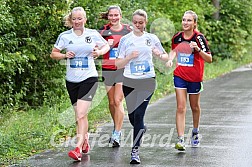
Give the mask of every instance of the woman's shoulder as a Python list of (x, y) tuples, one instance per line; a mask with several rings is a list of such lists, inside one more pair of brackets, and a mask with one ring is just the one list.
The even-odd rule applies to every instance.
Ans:
[(96, 29), (86, 28), (85, 29), (85, 34), (93, 35), (100, 34)]
[(202, 33), (198, 30), (194, 30), (194, 32), (196, 35), (197, 36), (203, 36), (204, 38), (204, 34)]
[(156, 40), (159, 40), (158, 36), (155, 34), (147, 32), (143, 33), (149, 38)]
[(196, 39), (199, 40), (206, 40), (205, 36), (204, 35), (204, 34), (197, 30), (194, 30), (195, 36)]
[(132, 37), (133, 37), (133, 32), (132, 31), (127, 34), (121, 37), (123, 38), (127, 38), (128, 39)]
[(180, 31), (176, 32), (173, 36), (173, 38), (177, 37), (182, 35), (183, 31)]
[(121, 43), (125, 43), (127, 41), (132, 41), (133, 39), (132, 40), (133, 35), (132, 34), (134, 33), (131, 32), (121, 37), (120, 41)]
[(110, 25), (109, 23), (104, 25), (98, 30), (109, 30), (111, 26)]
[(72, 29), (70, 29), (65, 31), (64, 31), (60, 33), (60, 36), (72, 34), (73, 33)]

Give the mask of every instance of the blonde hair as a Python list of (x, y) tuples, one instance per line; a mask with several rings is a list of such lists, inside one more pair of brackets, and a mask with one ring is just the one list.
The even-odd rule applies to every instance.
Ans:
[(69, 28), (72, 28), (72, 13), (78, 11), (84, 12), (83, 13), (84, 18), (86, 18), (86, 13), (84, 9), (82, 8), (84, 7), (74, 7), (71, 12), (70, 12), (65, 16), (63, 20), (64, 20), (64, 25)]
[(137, 9), (133, 14), (133, 16), (137, 15), (141, 16), (145, 18), (146, 22), (148, 21), (148, 17), (146, 12), (145, 11), (141, 9)]
[(111, 5), (113, 6), (109, 6), (106, 12), (102, 12), (100, 15), (102, 20), (103, 19), (108, 20), (108, 15), (110, 10), (113, 9), (117, 9), (122, 17), (121, 7), (120, 9), (120, 7), (116, 5)]
[(195, 23), (196, 23), (195, 27), (194, 28), (197, 32), (198, 30), (198, 25), (197, 27), (198, 18), (197, 14), (193, 11), (191, 10), (187, 10), (189, 11), (185, 11), (184, 15), (187, 14), (189, 14), (193, 16), (194, 22)]

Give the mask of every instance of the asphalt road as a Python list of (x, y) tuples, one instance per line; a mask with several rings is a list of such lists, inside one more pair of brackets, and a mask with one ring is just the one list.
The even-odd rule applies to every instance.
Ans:
[[(247, 65), (215, 79), (204, 83), (204, 90), (201, 96), (201, 105), (202, 111), (200, 131), (201, 137), (201, 145), (197, 148), (190, 147), (188, 134), (191, 135), (192, 125), (192, 114), (188, 105), (186, 120), (186, 134), (187, 148), (185, 152), (178, 152), (174, 147), (177, 135), (175, 125), (175, 117), (176, 103), (174, 94), (165, 97), (150, 105), (146, 114), (145, 121), (148, 128), (147, 132), (144, 136), (143, 144), (140, 150), (141, 164), (136, 166), (143, 166), (150, 167), (154, 166), (189, 167), (194, 166), (198, 167), (202, 166), (207, 167), (250, 167), (252, 163), (252, 146), (251, 142), (252, 136), (252, 65)], [(90, 134), (91, 151), (83, 157), (81, 162), (75, 162), (67, 156), (67, 152), (72, 148), (70, 143), (66, 143), (61, 147), (55, 150), (50, 150), (32, 157), (18, 166), (57, 167), (69, 167), (100, 166), (105, 167), (120, 166), (133, 166), (129, 164), (131, 147), (132, 128), (126, 115), (123, 127), (122, 146), (119, 148), (111, 148), (108, 143), (108, 139), (114, 124), (109, 123), (101, 126), (96, 134)]]

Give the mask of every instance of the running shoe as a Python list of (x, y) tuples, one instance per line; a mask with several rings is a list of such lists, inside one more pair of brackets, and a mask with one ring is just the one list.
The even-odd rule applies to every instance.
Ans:
[(185, 151), (186, 150), (185, 145), (185, 144), (184, 140), (180, 139), (179, 140), (175, 146), (175, 150), (176, 149), (180, 151)]
[(194, 147), (198, 147), (200, 143), (199, 138), (199, 134), (198, 133), (194, 133), (193, 131), (191, 139), (191, 146)]
[(83, 144), (82, 151), (82, 153), (87, 154), (89, 152), (90, 148), (90, 147), (89, 143), (85, 143), (87, 144)]
[(88, 153), (90, 149), (89, 140), (89, 134), (86, 134), (85, 137), (84, 143), (82, 147), (82, 153), (86, 154), (87, 153)]
[(114, 131), (113, 130), (112, 135), (110, 139), (110, 143), (112, 144), (112, 147), (120, 147), (120, 142), (121, 132), (119, 132)]
[(131, 155), (131, 159), (130, 164), (140, 164), (139, 150), (138, 147), (136, 147), (132, 149)]
[(79, 148), (77, 146), (75, 149), (68, 152), (68, 156), (73, 159), (77, 161), (81, 161), (82, 155)]

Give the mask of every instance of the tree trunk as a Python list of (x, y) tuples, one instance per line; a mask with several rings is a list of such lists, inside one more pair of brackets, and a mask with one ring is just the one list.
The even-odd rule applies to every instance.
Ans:
[(213, 18), (217, 20), (219, 20), (219, 16), (220, 4), (220, 0), (212, 0), (213, 5), (214, 5), (217, 10), (213, 15)]

